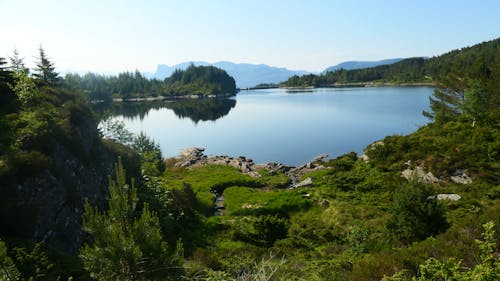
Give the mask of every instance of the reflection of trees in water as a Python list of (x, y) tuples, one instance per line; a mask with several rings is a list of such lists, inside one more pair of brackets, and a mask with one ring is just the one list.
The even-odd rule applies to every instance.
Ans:
[(183, 100), (175, 102), (169, 103), (166, 106), (167, 108), (172, 109), (177, 116), (183, 118), (190, 118), (193, 122), (197, 123), (200, 121), (214, 121), (228, 114), (232, 108), (234, 108), (236, 104), (236, 100), (232, 99), (204, 99), (200, 100)]
[(133, 102), (126, 102), (107, 104), (101, 103), (93, 105), (93, 108), (101, 121), (111, 116), (120, 115), (124, 116), (126, 118), (138, 118), (142, 120), (148, 115), (149, 111), (153, 109), (158, 110), (164, 108), (172, 109), (176, 115), (181, 118), (190, 118), (193, 122), (197, 123), (200, 121), (214, 121), (228, 114), (232, 108), (234, 108), (236, 104), (236, 100), (232, 99), (199, 99), (194, 100), (163, 101)]

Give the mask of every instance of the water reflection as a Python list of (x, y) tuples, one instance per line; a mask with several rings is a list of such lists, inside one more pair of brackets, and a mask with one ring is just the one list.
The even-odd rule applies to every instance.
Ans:
[(141, 121), (145, 119), (151, 110), (159, 110), (163, 108), (171, 109), (178, 118), (189, 118), (196, 124), (201, 121), (214, 121), (227, 115), (236, 105), (236, 99), (190, 99), (188, 100), (168, 101), (126, 102), (107, 104), (102, 103), (93, 105), (93, 108), (100, 120), (106, 119), (112, 116), (120, 115), (126, 118), (131, 119), (139, 118)]

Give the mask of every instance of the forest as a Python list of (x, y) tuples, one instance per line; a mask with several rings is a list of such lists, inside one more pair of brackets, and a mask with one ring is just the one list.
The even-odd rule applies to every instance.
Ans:
[(93, 73), (88, 73), (81, 75), (73, 73), (69, 73), (65, 75), (62, 85), (65, 89), (78, 93), (88, 100), (94, 102), (111, 102), (113, 98), (120, 99), (146, 98), (149, 97), (165, 97), (193, 95), (204, 97), (218, 95), (230, 96), (236, 94), (236, 85), (234, 79), (228, 75), (225, 71), (212, 66), (197, 66), (191, 65), (185, 70), (177, 70), (172, 75), (163, 81), (156, 79), (148, 79), (138, 71), (121, 73), (116, 76), (106, 76)]
[[(287, 170), (278, 166), (259, 166), (251, 175), (243, 169), (221, 164), (181, 166), (177, 159), (163, 159), (159, 145), (144, 134), (134, 135), (118, 123), (110, 125), (107, 131), (98, 131), (96, 117), (74, 76), (61, 78), (44, 50), (40, 49), (36, 68), (28, 71), (19, 57), (0, 60), (0, 280), (394, 280), (499, 280), (500, 276), (500, 184), (500, 43), (498, 39), (429, 59), (416, 59), (386, 71), (406, 76), (403, 68), (410, 65), (415, 77), (433, 72), (432, 79), (438, 86), (430, 101), (430, 111), (422, 113), (432, 122), (407, 136), (389, 136), (367, 147), (363, 156), (352, 153), (310, 164), (324, 168), (300, 174), (296, 181), (307, 184), (293, 186)], [(176, 73), (160, 84), (179, 93), (195, 85), (204, 91), (229, 91), (234, 83), (216, 69), (192, 68)], [(186, 104), (176, 110), (190, 117), (196, 107)], [(224, 198), (224, 211), (213, 214), (221, 194)], [(210, 83), (216, 80), (227, 81), (218, 88)], [(193, 118), (202, 120), (213, 117), (200, 115)]]
[(462, 75), (471, 75), (486, 68), (480, 63), (490, 64), (494, 63), (500, 39), (496, 39), (491, 41), (449, 52), (442, 55), (430, 58), (409, 58), (393, 64), (368, 68), (349, 70), (341, 69), (320, 75), (311, 74), (302, 76), (294, 76), (282, 83), (282, 86), (289, 87), (320, 87), (340, 85), (347, 83), (390, 83), (395, 84), (418, 83), (427, 83), (432, 84), (439, 83), (443, 77), (447, 76), (451, 73), (459, 73)]

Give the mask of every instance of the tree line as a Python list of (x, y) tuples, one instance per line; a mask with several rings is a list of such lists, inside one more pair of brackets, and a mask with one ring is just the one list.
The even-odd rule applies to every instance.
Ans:
[(152, 79), (147, 78), (137, 70), (134, 72), (123, 72), (115, 76), (106, 76), (88, 72), (82, 76), (75, 73), (70, 73), (65, 76), (63, 86), (71, 90), (80, 92), (84, 96), (91, 101), (110, 101), (114, 98), (123, 98), (121, 99), (167, 96), (196, 95), (202, 96), (223, 94), (224, 95), (234, 95), (236, 92), (236, 85), (234, 79), (223, 70), (212, 66), (197, 66), (191, 65), (185, 70), (177, 70), (169, 77), (164, 80)]
[(487, 68), (491, 68), (495, 61), (494, 59), (500, 45), (500, 39), (496, 39), (491, 41), (449, 52), (440, 56), (429, 58), (417, 57), (413, 58), (409, 58), (393, 64), (368, 68), (348, 70), (344, 69), (337, 70), (318, 75), (311, 74), (302, 76), (293, 76), (281, 84), (284, 86), (291, 87), (313, 87), (332, 86), (338, 83), (373, 82), (407, 83), (424, 82), (436, 82), (454, 72), (461, 77), (473, 76)]
[[(185, 70), (176, 70), (170, 77), (163, 80), (149, 79), (138, 71), (132, 72), (122, 72), (115, 76), (107, 76), (89, 72), (85, 74), (69, 73), (62, 77), (55, 70), (54, 64), (48, 57), (44, 49), (40, 47), (37, 61), (32, 73), (25, 65), (17, 50), (15, 50), (10, 58), (10, 65), (8, 69), (13, 71), (15, 75), (31, 76), (38, 81), (43, 81), (46, 85), (61, 86), (68, 90), (79, 94), (87, 100), (92, 102), (101, 101), (108, 102), (115, 98), (120, 98), (124, 99), (166, 96), (193, 95), (235, 95), (237, 90), (234, 79), (223, 70), (212, 66), (190, 66)], [(6, 63), (4, 58), (2, 63)]]

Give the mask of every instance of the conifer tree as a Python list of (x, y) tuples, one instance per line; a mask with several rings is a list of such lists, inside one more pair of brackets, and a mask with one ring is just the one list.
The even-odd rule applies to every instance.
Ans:
[(15, 281), (19, 280), (21, 275), (20, 273), (13, 262), (7, 254), (7, 248), (4, 242), (0, 240), (0, 280), (4, 281)]
[(11, 85), (13, 81), (12, 72), (8, 69), (6, 64), (7, 64), (4, 58), (0, 57), (0, 108), (7, 105), (12, 101), (16, 98), (15, 97), (9, 85)]
[(56, 86), (60, 83), (60, 79), (59, 75), (55, 70), (54, 64), (49, 60), (45, 53), (44, 49), (40, 45), (39, 52), (39, 57), (36, 63), (35, 73), (32, 75), (37, 79), (42, 82), (50, 86)]
[(24, 63), (24, 59), (19, 56), (19, 53), (17, 49), (14, 49), (13, 54), (11, 57), (9, 57), (11, 67), (12, 71), (23, 71), (28, 72), (28, 70), (25, 66)]
[(83, 260), (85, 268), (89, 271), (92, 277), (98, 280), (175, 280), (181, 269), (180, 265), (182, 248), (179, 244), (173, 253), (169, 252), (166, 242), (162, 239), (159, 221), (157, 215), (149, 210), (148, 206), (145, 202), (142, 210), (138, 216), (138, 199), (136, 189), (133, 183), (129, 186), (126, 182), (125, 172), (120, 160), (116, 167), (116, 181), (110, 179), (109, 192), (108, 210), (102, 212), (86, 203), (83, 218), (83, 227), (92, 237), (92, 243), (85, 244), (79, 255)]

